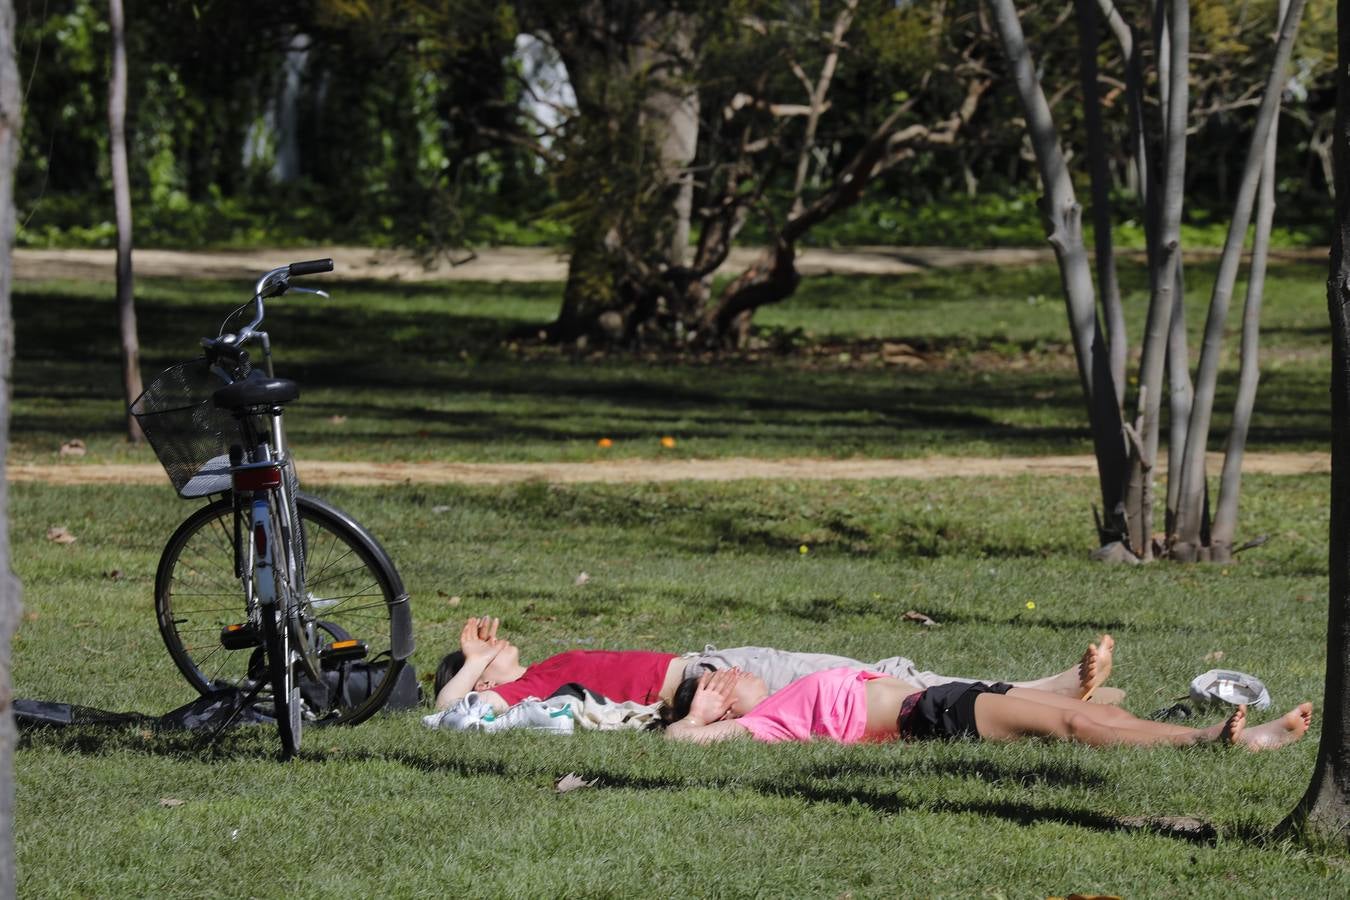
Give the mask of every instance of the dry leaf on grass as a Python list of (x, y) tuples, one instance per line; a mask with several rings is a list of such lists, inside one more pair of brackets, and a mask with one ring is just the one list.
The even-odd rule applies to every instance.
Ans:
[(123, 576), (123, 572), (119, 569), (113, 569), (104, 572), (104, 577), (110, 580), (120, 580)]
[(1221, 661), (1226, 655), (1224, 651), (1218, 650), (1208, 653), (1204, 658), (1204, 663), (1215, 663)]
[(915, 610), (905, 611), (901, 620), (915, 622), (926, 627), (936, 626), (940, 624), (930, 617)]
[(160, 806), (170, 808), (180, 806), (186, 802), (182, 799), (169, 797), (159, 799)]
[(339, 426), (345, 424), (348, 418), (344, 415), (336, 414), (329, 417), (326, 421), (335, 426)]
[(598, 778), (587, 781), (575, 773), (570, 772), (560, 778), (555, 784), (555, 789), (557, 793), (561, 794), (580, 789), (594, 786), (598, 782)]
[(577, 586), (581, 586), (584, 585), (591, 580), (591, 576), (587, 572), (583, 571), (576, 578), (573, 583)]
[(79, 439), (73, 439), (62, 444), (59, 450), (59, 456), (64, 457), (81, 457), (87, 454), (87, 449), (85, 443)]
[(46, 536), (49, 541), (61, 544), (71, 544), (78, 539), (63, 526), (53, 526), (48, 529)]

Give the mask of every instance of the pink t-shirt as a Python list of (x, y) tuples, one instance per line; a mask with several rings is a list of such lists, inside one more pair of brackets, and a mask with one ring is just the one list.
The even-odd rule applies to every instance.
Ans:
[(881, 673), (850, 668), (836, 668), (822, 671), (800, 679), (768, 697), (747, 714), (735, 720), (748, 729), (755, 739), (766, 742), (805, 741), (820, 737), (846, 744), (862, 742), (866, 728), (867, 714), (865, 682), (886, 676)]
[(529, 666), (519, 679), (491, 688), (509, 707), (528, 697), (549, 698), (563, 685), (575, 682), (611, 700), (619, 702), (632, 701), (645, 704), (656, 703), (674, 654), (643, 651), (602, 651), (577, 650), (561, 653)]

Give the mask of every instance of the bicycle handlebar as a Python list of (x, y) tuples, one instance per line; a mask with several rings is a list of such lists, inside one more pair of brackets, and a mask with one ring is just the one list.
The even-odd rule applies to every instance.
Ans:
[(293, 277), (330, 272), (334, 270), (334, 264), (331, 258), (313, 260), (291, 263), (288, 267), (289, 275)]
[[(332, 258), (320, 259), (296, 262), (270, 270), (257, 281), (253, 301), (255, 309), (254, 319), (233, 335), (221, 334), (215, 339), (203, 339), (203, 345), (209, 354), (227, 352), (233, 355), (232, 347), (242, 352), (242, 345), (261, 333), (256, 330), (264, 319), (264, 300), (269, 297), (281, 295), (290, 287), (290, 278), (329, 272), (335, 270)], [(303, 290), (327, 296), (324, 292), (298, 288), (297, 292)]]

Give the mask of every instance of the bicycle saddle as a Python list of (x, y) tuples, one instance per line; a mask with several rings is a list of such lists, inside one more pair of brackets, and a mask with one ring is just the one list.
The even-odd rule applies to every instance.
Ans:
[(248, 407), (282, 405), (299, 397), (299, 385), (290, 379), (278, 378), (268, 378), (260, 370), (254, 370), (244, 379), (217, 390), (213, 395), (213, 404), (218, 408), (233, 410)]

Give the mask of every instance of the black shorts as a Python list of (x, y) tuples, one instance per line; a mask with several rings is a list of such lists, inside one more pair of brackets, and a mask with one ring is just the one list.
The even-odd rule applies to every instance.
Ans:
[(978, 737), (974, 711), (976, 698), (983, 693), (1006, 694), (1013, 686), (1006, 683), (987, 684), (982, 682), (969, 683), (953, 682), (933, 687), (907, 697), (902, 707), (899, 724), (901, 737), (907, 739)]

